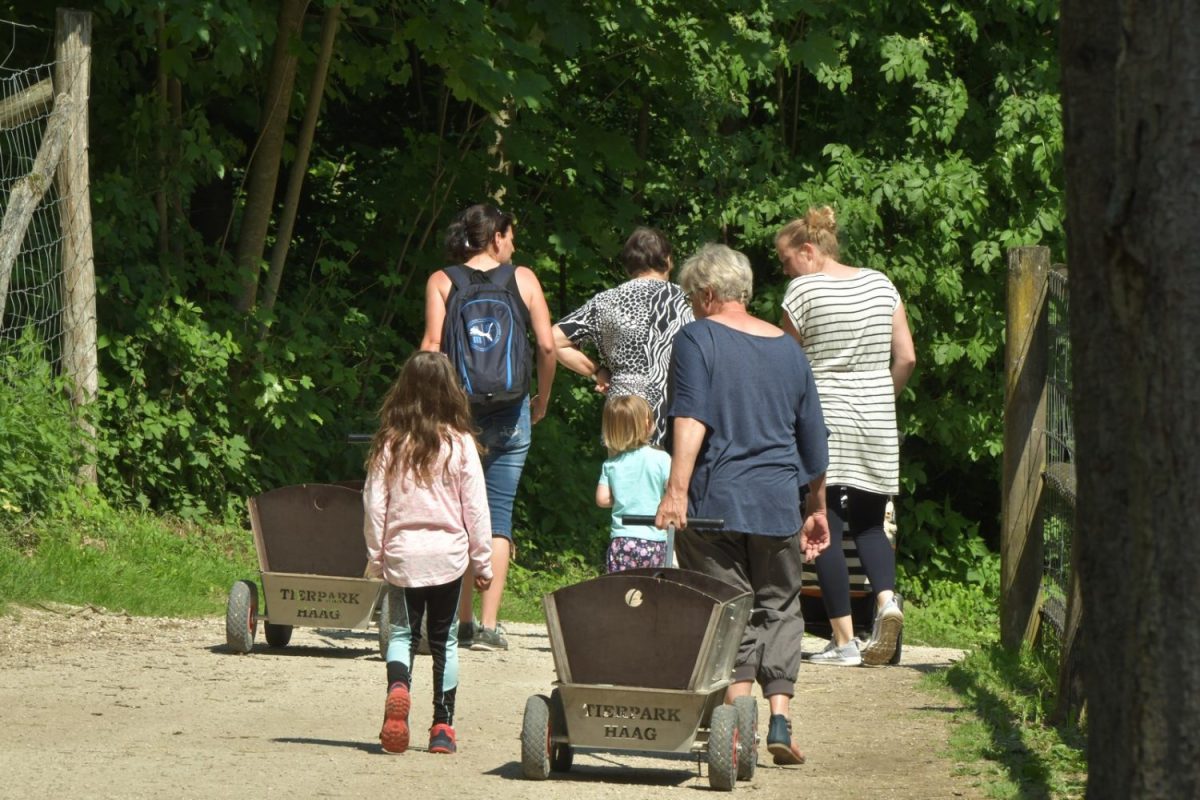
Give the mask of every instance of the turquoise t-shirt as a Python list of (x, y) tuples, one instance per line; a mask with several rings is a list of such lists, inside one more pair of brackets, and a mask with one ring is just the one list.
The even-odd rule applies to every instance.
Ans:
[(670, 456), (663, 451), (647, 445), (635, 450), (625, 452), (605, 461), (602, 468), (599, 484), (608, 487), (613, 498), (612, 515), (612, 537), (632, 537), (659, 542), (666, 542), (666, 531), (650, 526), (625, 526), (621, 521), (621, 517), (626, 514), (655, 515), (664, 492), (670, 469)]

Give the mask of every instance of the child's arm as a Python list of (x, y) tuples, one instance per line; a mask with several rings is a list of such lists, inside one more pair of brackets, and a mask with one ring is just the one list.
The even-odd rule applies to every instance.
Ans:
[(388, 493), (384, 478), (386, 470), (382, 457), (369, 471), (363, 490), (364, 517), (363, 532), (368, 556), (364, 576), (368, 578), (383, 578), (383, 541), (386, 516)]
[(604, 508), (612, 507), (613, 503), (613, 499), (609, 485), (609, 466), (610, 462), (606, 461), (602, 466), (601, 472), (595, 494), (595, 501), (598, 506)]

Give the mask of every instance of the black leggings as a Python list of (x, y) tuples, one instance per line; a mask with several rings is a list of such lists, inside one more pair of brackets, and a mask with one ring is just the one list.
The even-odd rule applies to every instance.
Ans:
[(814, 561), (827, 615), (831, 619), (847, 616), (851, 614), (849, 572), (843, 549), (843, 535), (849, 535), (854, 539), (863, 568), (874, 592), (895, 589), (895, 554), (883, 530), (883, 523), (887, 496), (844, 486), (829, 486), (826, 491), (829, 525), (831, 537), (829, 547)]

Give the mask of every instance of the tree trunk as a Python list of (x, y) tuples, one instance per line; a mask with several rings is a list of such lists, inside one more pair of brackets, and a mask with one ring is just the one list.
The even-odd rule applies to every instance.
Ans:
[(165, 12), (160, 8), (156, 13), (157, 39), (157, 76), (156, 84), (158, 108), (158, 129), (156, 133), (156, 152), (159, 169), (159, 184), (155, 194), (155, 202), (158, 221), (158, 234), (157, 243), (161, 269), (166, 273), (170, 239), (170, 222), (166, 184), (167, 146), (168, 125), (170, 101), (169, 92), (169, 80), (166, 67), (165, 57), (167, 45)]
[[(323, 18), (320, 49), (308, 95), (304, 118), (298, 138), (296, 155), (289, 174), (289, 180), (276, 239), (272, 252), (268, 280), (263, 299), (263, 308), (269, 313), (274, 307), (292, 235), (302, 187), (322, 100), (329, 66), (340, 17), (340, 3), (327, 8)], [(260, 330), (260, 338), (266, 331), (266, 323)]]
[(1089, 717), (1089, 798), (1200, 797), (1200, 665), (1200, 526), (1197, 522), (1200, 505), (1200, 379), (1200, 229), (1194, 218), (1200, 203), (1200, 166), (1194, 143), (1200, 139), (1200, 5), (1187, 0), (1137, 4), (1107, 0), (1063, 0), (1061, 21), (1070, 280), (1070, 316), (1077, 453), (1079, 552), (1077, 558), (1085, 619), (1082, 632)]
[(235, 264), (240, 283), (240, 291), (234, 307), (241, 313), (248, 313), (256, 303), (259, 277), (267, 232), (274, 202), (286, 127), (292, 97), (297, 58), (293, 51), (293, 41), (299, 37), (308, 0), (282, 0), (277, 21), (277, 28), (258, 140), (251, 155), (246, 181), (247, 193), (235, 256)]

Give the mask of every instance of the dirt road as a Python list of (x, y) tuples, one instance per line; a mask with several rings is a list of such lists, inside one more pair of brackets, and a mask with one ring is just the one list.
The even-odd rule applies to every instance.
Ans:
[[(692, 760), (577, 753), (573, 769), (546, 782), (528, 782), (521, 777), (519, 735), (525, 698), (551, 690), (555, 672), (544, 627), (507, 623), (512, 648), (504, 654), (463, 651), (457, 722), (460, 753), (439, 757), (423, 751), (429, 712), (428, 657), (418, 657), (413, 702), (414, 747), (404, 756), (382, 755), (376, 738), (382, 714), (384, 673), (373, 632), (297, 630), (289, 648), (267, 650), (260, 634), (253, 653), (242, 657), (225, 652), (224, 619), (185, 620), (137, 618), (90, 608), (16, 609), (0, 620), (0, 798), (371, 798), (376, 797), (517, 799), (569, 796), (574, 800), (685, 797), (709, 791), (706, 770)], [(958, 652), (906, 647), (903, 666), (874, 669), (804, 666), (793, 706), (793, 724), (809, 762), (801, 767), (773, 767), (764, 747), (755, 779), (737, 785), (735, 795), (763, 798), (981, 798), (970, 778), (957, 777), (945, 750), (953, 707), (915, 688), (920, 673), (946, 666)], [(767, 709), (760, 699), (760, 737), (765, 737)]]

